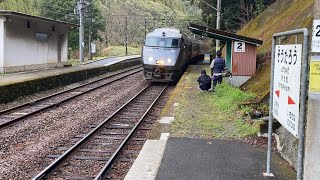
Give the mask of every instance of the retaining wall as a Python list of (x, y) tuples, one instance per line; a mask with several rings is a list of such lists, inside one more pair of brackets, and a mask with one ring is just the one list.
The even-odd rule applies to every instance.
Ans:
[(52, 89), (57, 87), (64, 86), (77, 82), (81, 81), (110, 72), (137, 65), (141, 64), (140, 58), (135, 60), (126, 61), (107, 66), (94, 68), (81, 70), (47, 77), (36, 79), (28, 81), (11, 84), (0, 86), (0, 103), (7, 103), (13, 101), (22, 96), (29, 95), (42, 91)]

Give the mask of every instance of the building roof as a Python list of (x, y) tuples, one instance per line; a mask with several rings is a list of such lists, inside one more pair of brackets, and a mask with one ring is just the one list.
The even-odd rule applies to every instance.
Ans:
[(76, 24), (70, 23), (63, 21), (56, 20), (44, 17), (37, 16), (31, 15), (26, 14), (14, 11), (6, 10), (0, 10), (0, 16), (9, 16), (20, 17), (22, 18), (36, 20), (50, 22), (55, 23), (62, 24), (66, 25), (70, 27), (78, 27), (80, 26)]
[(263, 41), (256, 39), (251, 38), (244, 36), (238, 35), (220, 30), (212, 28), (199, 25), (191, 23), (189, 23), (189, 27), (188, 25), (189, 30), (195, 34), (196, 34), (212, 38), (222, 40), (232, 40), (244, 42), (251, 44), (258, 45), (262, 45), (263, 43)]
[(163, 37), (176, 38), (180, 38), (182, 37), (181, 30), (173, 28), (157, 28), (159, 29), (155, 29), (152, 33), (151, 31), (147, 36), (148, 37)]

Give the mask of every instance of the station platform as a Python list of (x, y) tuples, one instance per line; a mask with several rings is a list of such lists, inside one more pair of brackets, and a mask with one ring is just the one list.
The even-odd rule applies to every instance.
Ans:
[(56, 87), (63, 86), (90, 78), (95, 76), (104, 74), (104, 73), (140, 64), (140, 55), (133, 55), (131, 56), (115, 57), (109, 58), (93, 61), (86, 62), (80, 65), (68, 67), (54, 68), (44, 69), (24, 72), (16, 73), (4, 74), (0, 75), (0, 103), (4, 103), (12, 101), (21, 96), (26, 95), (32, 94), (36, 92), (51, 89)]
[[(272, 158), (272, 172), (276, 177), (263, 177), (263, 174), (266, 170), (267, 148), (258, 147), (251, 145), (240, 139), (234, 138), (205, 138), (189, 135), (195, 132), (197, 127), (191, 124), (189, 130), (182, 130), (181, 136), (176, 133), (172, 133), (172, 127), (176, 120), (179, 106), (189, 108), (192, 102), (184, 102), (183, 106), (179, 102), (185, 96), (191, 95), (185, 93), (196, 93), (201, 96), (201, 93), (209, 97), (214, 92), (200, 92), (197, 81), (196, 81), (202, 69), (209, 70), (208, 65), (190, 65), (171, 94), (171, 96), (161, 113), (161, 117), (157, 122), (138, 157), (124, 179), (127, 180), (220, 180), (232, 180), (239, 179), (243, 180), (270, 179), (295, 179), (295, 172), (277, 153), (273, 153)], [(201, 112), (203, 107), (195, 105), (192, 111)], [(191, 120), (197, 121), (197, 116), (189, 115)], [(213, 115), (213, 122), (216, 117)], [(176, 125), (180, 123), (182, 122), (177, 122)]]

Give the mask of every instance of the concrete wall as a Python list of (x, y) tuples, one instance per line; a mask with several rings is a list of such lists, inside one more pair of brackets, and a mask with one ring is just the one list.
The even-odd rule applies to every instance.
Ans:
[[(68, 36), (67, 31), (67, 27), (64, 25), (51, 23), (51, 22), (40, 21), (30, 20), (14, 17), (10, 17), (5, 23), (6, 30), (5, 43), (5, 51), (4, 62), (3, 66), (6, 72), (13, 72), (36, 69), (48, 67), (53, 67), (58, 65), (59, 59), (59, 46), (61, 50), (61, 58), (60, 62), (67, 62), (67, 46), (68, 48), (67, 39)], [(40, 33), (43, 35), (47, 35), (47, 38), (44, 37), (42, 38), (35, 36)], [(30, 28), (27, 27), (27, 22), (30, 22)]]
[(295, 168), (295, 169), (297, 168), (298, 148), (298, 139), (294, 136), (287, 130), (282, 126), (277, 130), (277, 132), (279, 139), (277, 139), (277, 146), (278, 151), (285, 160), (289, 162), (289, 164)]
[(251, 77), (252, 76), (232, 76), (232, 78), (225, 78), (226, 81), (234, 86), (239, 87), (249, 80)]
[(139, 57), (138, 59), (133, 60), (120, 62), (109, 66), (105, 66), (92, 68), (89, 67), (85, 69), (78, 68), (70, 69), (69, 73), (56, 74), (50, 75), (44, 77), (40, 77), (37, 79), (32, 79), (21, 82), (8, 84), (4, 84), (0, 85), (0, 103), (7, 103), (13, 101), (22, 96), (28, 95), (42, 91), (48, 90), (54, 88), (85, 80), (94, 77), (105, 74), (105, 73), (127, 68), (132, 66), (141, 65), (141, 61)]

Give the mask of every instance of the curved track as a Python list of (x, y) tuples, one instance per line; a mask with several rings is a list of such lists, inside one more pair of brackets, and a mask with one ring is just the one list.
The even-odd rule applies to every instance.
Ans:
[(154, 106), (166, 89), (168, 85), (149, 85), (141, 91), (125, 104), (111, 115), (111, 116), (98, 125), (95, 125), (91, 131), (88, 134), (77, 136), (77, 138), (82, 138), (74, 144), (69, 145), (73, 147), (67, 149), (62, 155), (51, 155), (52, 158), (56, 158), (54, 162), (44, 169), (43, 171), (33, 178), (34, 180), (43, 179), (58, 179), (62, 178), (73, 179), (96, 179), (96, 180), (105, 178), (119, 154), (126, 144), (131, 140), (140, 141), (136, 138), (132, 138), (142, 124), (145, 118)]
[(63, 91), (38, 99), (34, 101), (17, 106), (6, 110), (0, 111), (0, 128), (2, 128), (40, 112), (58, 105), (65, 102), (92, 91), (124, 78), (136, 73), (141, 72), (142, 70), (141, 66), (139, 66), (122, 71), (111, 75), (79, 86)]

